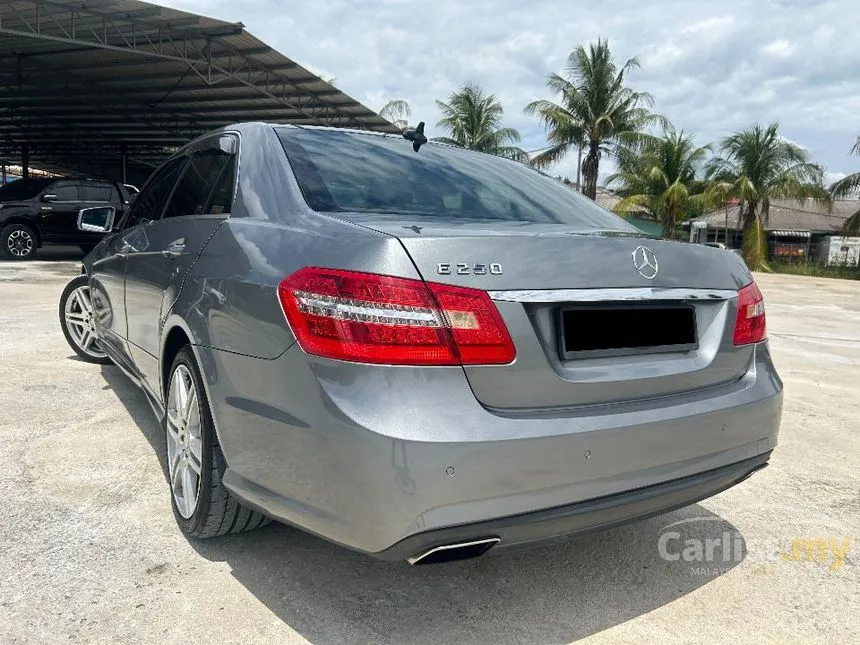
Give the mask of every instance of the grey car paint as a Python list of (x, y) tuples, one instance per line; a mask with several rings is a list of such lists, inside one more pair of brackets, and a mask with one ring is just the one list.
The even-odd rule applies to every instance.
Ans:
[[(699, 348), (690, 354), (599, 358), (584, 365), (563, 365), (551, 348), (553, 290), (679, 288), (697, 293), (735, 291), (752, 278), (738, 257), (699, 246), (535, 225), (488, 226), (463, 220), (452, 223), (354, 214), (324, 215), (309, 209), (272, 126), (246, 123), (228, 128), (241, 137), (236, 195), (230, 218), (185, 217), (159, 245), (180, 234), (193, 241), (185, 263), (169, 269), (161, 252), (138, 256), (135, 270), (124, 277), (123, 304), (108, 312), (115, 318), (100, 331), (112, 340), (109, 353), (146, 391), (157, 414), (162, 414), (170, 338), (180, 330), (189, 338), (202, 371), (216, 429), (228, 466), (224, 484), (241, 500), (276, 517), (357, 550), (378, 554), (416, 533), (520, 514), (655, 485), (768, 454), (776, 445), (783, 390), (765, 342), (736, 348), (730, 339), (737, 298), (718, 297), (694, 303), (703, 334)], [(511, 365), (458, 367), (397, 367), (341, 362), (307, 355), (295, 342), (275, 294), (282, 279), (305, 266), (330, 267), (461, 285), (499, 292), (496, 303), (516, 345), (517, 358)], [(92, 286), (117, 301), (121, 230), (84, 259)], [(646, 281), (631, 266), (633, 248), (644, 243), (660, 258), (660, 274)], [(503, 275), (440, 275), (437, 264), (501, 262)]]

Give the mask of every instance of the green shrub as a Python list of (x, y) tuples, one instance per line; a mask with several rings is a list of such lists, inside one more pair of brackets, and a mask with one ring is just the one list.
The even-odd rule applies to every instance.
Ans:
[(833, 266), (829, 267), (814, 263), (802, 262), (790, 263), (777, 260), (771, 260), (768, 265), (773, 272), (789, 274), (831, 278), (851, 279), (860, 280), (860, 268), (856, 267)]

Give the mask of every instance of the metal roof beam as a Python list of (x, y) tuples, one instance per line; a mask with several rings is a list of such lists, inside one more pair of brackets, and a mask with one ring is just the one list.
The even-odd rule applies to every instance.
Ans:
[[(150, 86), (142, 85), (138, 82), (160, 77), (143, 76), (114, 79), (87, 76), (88, 81), (100, 84), (100, 89), (89, 88), (85, 86), (69, 86), (70, 94), (83, 96), (90, 95), (101, 95), (107, 90), (123, 94), (143, 97), (148, 94), (162, 97), (165, 93), (165, 86), (161, 84)], [(56, 89), (43, 89), (45, 84), (27, 83), (18, 86), (18, 78), (14, 75), (0, 76), (0, 86), (9, 87), (23, 98), (48, 96), (56, 98), (57, 94)], [(290, 99), (310, 102), (321, 97), (334, 97), (342, 94), (338, 90), (311, 91), (301, 90), (298, 92), (287, 95)], [(205, 92), (210, 86), (176, 86), (170, 94), (171, 98), (178, 94), (193, 92)], [(225, 82), (218, 85), (218, 90), (241, 90), (247, 87), (244, 83), (233, 83)], [(258, 98), (252, 91), (236, 92), (233, 96), (247, 100)], [(220, 93), (215, 96), (208, 96), (202, 100), (208, 101), (223, 100)], [(161, 75), (162, 80), (176, 79), (182, 74)], [(338, 103), (328, 102), (324, 105), (346, 106), (351, 104), (346, 102)], [(116, 83), (135, 83), (130, 87), (120, 86)], [(57, 70), (55, 74), (67, 73), (67, 71)]]
[[(80, 119), (101, 122), (108, 122), (138, 118), (143, 119), (151, 119), (152, 113), (144, 107), (115, 105), (109, 114), (96, 113), (88, 106), (75, 105), (71, 106), (62, 106), (47, 104), (36, 105), (28, 104), (17, 104), (20, 116), (33, 117), (54, 117), (58, 119), (76, 120)], [(300, 114), (296, 110), (279, 105), (263, 106), (249, 102), (242, 104), (236, 104), (220, 106), (216, 105), (200, 105), (194, 108), (194, 114), (189, 114), (188, 119), (198, 123), (205, 121), (208, 115), (221, 115), (225, 116), (247, 114), (251, 116), (262, 112), (281, 114)], [(0, 102), (0, 111), (10, 108)]]
[[(179, 135), (191, 138), (198, 136), (204, 132), (205, 128), (195, 123), (192, 117), (186, 114), (179, 115), (150, 106), (151, 115), (144, 121), (156, 127), (169, 122), (168, 128), (176, 131)], [(101, 102), (95, 103), (89, 101), (94, 110), (99, 112), (110, 111), (112, 101), (116, 92), (112, 92), (110, 88), (100, 87), (85, 77), (70, 72), (58, 73), (48, 69), (45, 73), (58, 77), (61, 88), (66, 88), (71, 85), (71, 81), (75, 80), (75, 85), (88, 85), (97, 88), (102, 92), (100, 98), (106, 99), (106, 104)], [(11, 106), (21, 114), (21, 108), (20, 104)], [(82, 101), (86, 103), (88, 99), (81, 97)], [(71, 96), (61, 92), (60, 95)]]
[[(164, 8), (151, 6), (131, 11), (109, 11), (116, 4), (110, 0), (103, 2), (88, 0), (78, 5), (71, 5), (51, 0), (35, 0), (36, 8), (30, 12), (40, 14), (44, 18), (52, 17), (57, 14), (74, 15), (79, 25), (89, 29), (94, 25), (101, 25), (106, 21), (113, 22), (133, 22), (152, 29), (168, 29), (190, 25), (204, 30), (200, 23), (202, 16), (173, 10), (178, 16), (164, 18)], [(217, 24), (207, 29), (223, 32), (227, 28), (230, 34), (242, 29), (241, 23), (231, 23), (217, 20)], [(55, 15), (45, 11), (45, 9), (54, 9)], [(99, 7), (106, 7), (107, 11), (99, 11)], [(157, 16), (160, 20), (149, 20)], [(18, 15), (26, 15), (19, 11)]]
[[(208, 54), (212, 51), (211, 40), (202, 51), (195, 51), (191, 44), (191, 53), (194, 57), (190, 57), (188, 40), (176, 44), (171, 38), (159, 40), (158, 45), (149, 40), (150, 49), (138, 45), (136, 34), (120, 34), (122, 45), (109, 42), (107, 28), (102, 35), (92, 32), (93, 40), (84, 40), (74, 35), (47, 35), (25, 23), (30, 32), (0, 26), (0, 34), (22, 37), (37, 37), (45, 40), (123, 52), (132, 51), (151, 58), (184, 62), (197, 76), (212, 85), (222, 78), (228, 78), (254, 89), (259, 93), (293, 107), (322, 122), (349, 122), (350, 118), (339, 114), (336, 106), (327, 106), (323, 109), (307, 109), (301, 103), (290, 99), (289, 95), (297, 88), (294, 82), (266, 69), (258, 67), (239, 53), (229, 52), (226, 66), (218, 63)], [(233, 62), (234, 54), (237, 60), (234, 67)]]
[[(26, 58), (35, 57), (43, 58), (57, 56), (67, 56), (70, 54), (92, 52), (94, 47), (88, 46), (86, 47), (79, 47), (40, 52), (35, 52), (26, 54)], [(126, 60), (104, 63), (100, 62), (92, 65), (88, 65), (88, 68), (96, 68), (121, 67), (131, 65), (141, 65), (140, 59), (128, 59)], [(244, 49), (242, 51), (243, 55), (261, 55), (273, 52), (272, 47), (266, 46), (261, 47)], [(268, 66), (272, 69), (293, 69), (301, 66), (296, 63), (289, 62), (278, 65)], [(213, 58), (229, 58), (229, 53), (213, 53)]]

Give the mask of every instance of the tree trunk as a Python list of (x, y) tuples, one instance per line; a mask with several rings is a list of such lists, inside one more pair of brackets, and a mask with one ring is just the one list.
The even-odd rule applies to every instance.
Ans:
[(582, 170), (582, 155), (583, 147), (581, 143), (578, 147), (578, 161), (577, 166), (576, 187), (577, 191), (582, 192), (581, 172)]
[(742, 251), (744, 259), (750, 270), (758, 270), (767, 268), (766, 261), (766, 244), (765, 233), (762, 226), (761, 220), (757, 213), (757, 202), (749, 202), (743, 217), (743, 234)]
[(663, 222), (663, 226), (662, 237), (665, 239), (673, 239), (674, 237), (676, 222), (676, 215), (675, 210), (670, 208), (665, 214)]
[(590, 143), (588, 152), (582, 166), (584, 184), (583, 193), (592, 200), (596, 200), (596, 195), (599, 167), (599, 161), (600, 153), (598, 145)]

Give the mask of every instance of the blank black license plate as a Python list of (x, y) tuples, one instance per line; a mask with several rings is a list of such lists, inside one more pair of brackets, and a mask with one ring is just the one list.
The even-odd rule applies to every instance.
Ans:
[(616, 355), (673, 351), (688, 351), (697, 348), (695, 312), (693, 305), (598, 305), (567, 308), (561, 311), (561, 354), (566, 358), (601, 355)]

